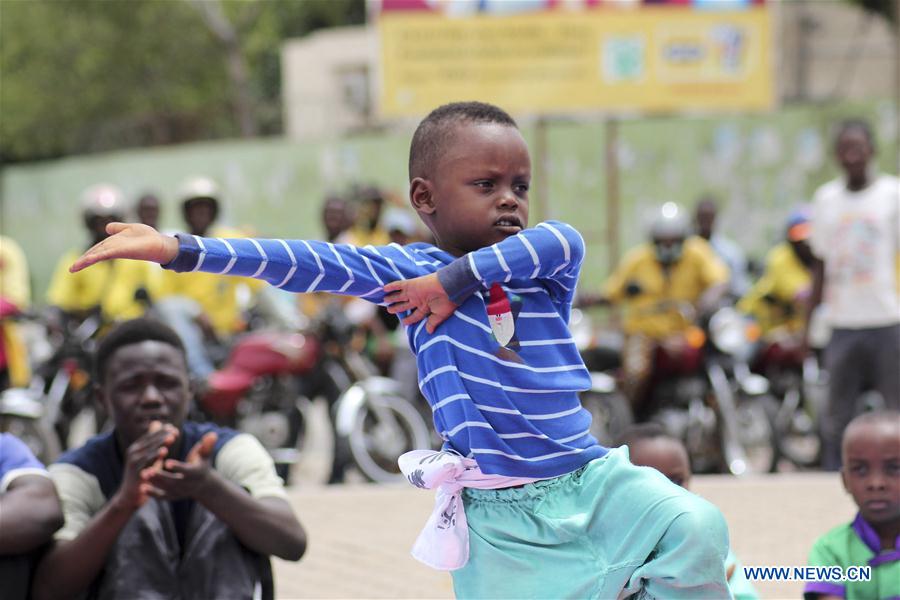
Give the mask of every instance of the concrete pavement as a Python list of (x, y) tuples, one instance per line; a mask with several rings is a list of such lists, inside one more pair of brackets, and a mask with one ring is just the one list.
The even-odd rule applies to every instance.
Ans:
[[(409, 549), (427, 517), (433, 502), (432, 494), (415, 488), (356, 484), (327, 487), (315, 484), (301, 485), (290, 489), (291, 502), (309, 534), (310, 544), (306, 556), (298, 564), (275, 560), (277, 597), (282, 599), (321, 598), (452, 598), (450, 575), (429, 569), (410, 557)], [(694, 476), (692, 490), (720, 507), (729, 523), (733, 550), (745, 566), (802, 566), (814, 540), (829, 528), (852, 519), (855, 509), (850, 498), (843, 492), (838, 475), (793, 473), (740, 479), (724, 476)], [(792, 582), (754, 582), (763, 598), (801, 598), (802, 584)]]

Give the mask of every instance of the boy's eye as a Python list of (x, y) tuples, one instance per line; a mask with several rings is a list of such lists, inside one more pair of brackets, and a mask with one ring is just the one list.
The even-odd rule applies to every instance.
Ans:
[(482, 181), (477, 181), (473, 184), (477, 187), (484, 189), (489, 189), (493, 187), (493, 182), (486, 180), (480, 180)]
[(529, 184), (523, 183), (519, 184), (515, 184), (515, 191), (518, 193), (524, 193), (528, 192), (529, 188)]
[(850, 466), (850, 472), (856, 475), (865, 475), (868, 470), (867, 465), (858, 463)]

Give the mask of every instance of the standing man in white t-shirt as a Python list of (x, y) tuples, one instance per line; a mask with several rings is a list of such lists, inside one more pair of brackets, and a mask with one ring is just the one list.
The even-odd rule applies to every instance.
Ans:
[(889, 408), (900, 409), (900, 280), (900, 180), (894, 176), (876, 174), (869, 166), (875, 151), (871, 129), (865, 121), (852, 120), (841, 123), (836, 136), (835, 155), (845, 175), (820, 187), (814, 197), (811, 246), (819, 260), (813, 269), (814, 281), (809, 313), (825, 298), (828, 319), (833, 331), (825, 353), (825, 364), (829, 374), (829, 399), (822, 426), (822, 467), (830, 471), (840, 468), (840, 441), (843, 430), (854, 415), (856, 400), (866, 389), (878, 390)]

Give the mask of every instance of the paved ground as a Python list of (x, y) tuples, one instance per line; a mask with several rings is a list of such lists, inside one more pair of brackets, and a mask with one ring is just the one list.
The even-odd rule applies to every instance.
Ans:
[[(275, 561), (277, 597), (283, 599), (306, 598), (452, 598), (450, 576), (425, 567), (410, 557), (409, 550), (433, 504), (432, 494), (414, 488), (357, 484), (328, 487), (316, 483), (324, 476), (326, 439), (313, 440), (308, 457), (297, 471), (299, 484), (290, 489), (292, 504), (309, 532), (310, 546), (304, 559), (298, 563)], [(725, 476), (694, 476), (692, 489), (721, 508), (729, 524), (733, 549), (744, 565), (805, 565), (807, 553), (816, 537), (833, 526), (852, 519), (855, 509), (836, 475), (792, 473), (739, 479)], [(802, 583), (756, 583), (762, 598), (801, 598)]]
[[(291, 492), (292, 504), (309, 532), (310, 544), (307, 554), (300, 563), (275, 562), (278, 598), (451, 598), (452, 590), (449, 576), (420, 565), (409, 556), (409, 549), (431, 508), (431, 494), (412, 488), (353, 484), (331, 487), (294, 488)], [(734, 551), (745, 565), (804, 565), (807, 553), (814, 539), (828, 528), (851, 519), (854, 509), (835, 476), (822, 474), (786, 474), (740, 480), (721, 476), (695, 477), (692, 489), (720, 507), (729, 523)], [(800, 598), (801, 584), (781, 583), (757, 583), (757, 588), (763, 598)]]

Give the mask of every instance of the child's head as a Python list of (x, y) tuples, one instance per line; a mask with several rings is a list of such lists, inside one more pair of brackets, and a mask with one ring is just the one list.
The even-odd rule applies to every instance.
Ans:
[(852, 420), (844, 431), (842, 445), (843, 464), (841, 473), (844, 487), (852, 496), (864, 519), (874, 525), (900, 520), (900, 411), (887, 410), (864, 413)]
[(842, 122), (838, 127), (835, 139), (835, 156), (850, 181), (864, 180), (866, 176), (866, 171), (869, 163), (875, 153), (875, 146), (872, 131), (868, 123), (862, 120), (853, 119)]
[(456, 256), (493, 244), (517, 233), (528, 225), (528, 192), (531, 176), (530, 156), (525, 142), (512, 118), (500, 108), (479, 102), (465, 102), (445, 105), (434, 110), (420, 123), (412, 139), (409, 159), (410, 201), (424, 222), (434, 234), (438, 246)]
[(630, 459), (633, 465), (651, 467), (659, 471), (675, 484), (687, 488), (692, 474), (688, 453), (681, 441), (667, 434), (662, 426), (656, 423), (642, 423), (629, 428), (618, 438), (616, 446), (626, 445), (629, 450)]

